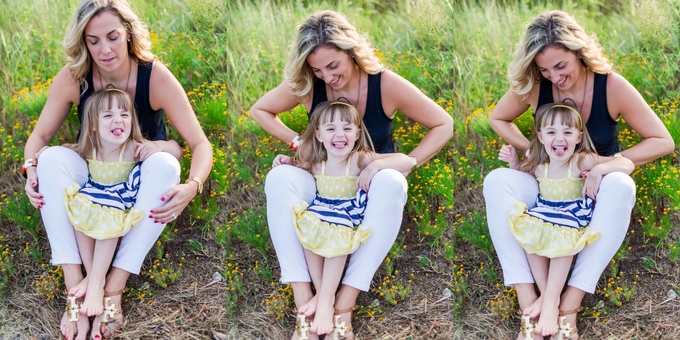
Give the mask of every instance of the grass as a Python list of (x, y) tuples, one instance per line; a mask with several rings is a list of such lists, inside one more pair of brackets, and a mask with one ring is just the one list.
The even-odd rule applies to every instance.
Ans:
[[(374, 278), (370, 292), (360, 294), (353, 326), (362, 338), (425, 339), (515, 338), (518, 327), (516, 292), (502, 286), (502, 274), (486, 225), (482, 188), (484, 176), (504, 164), (495, 159), (502, 142), (489, 127), (486, 119), (508, 87), (507, 67), (525, 24), (545, 9), (560, 8), (571, 12), (589, 32), (596, 34), (618, 71), (639, 90), (676, 140), (676, 153), (636, 169), (637, 202), (625, 242), (601, 277), (596, 294), (586, 296), (579, 326), (584, 339), (606, 336), (616, 338), (678, 338), (680, 329), (673, 319), (672, 303), (663, 303), (669, 290), (678, 291), (680, 246), (680, 195), (678, 145), (679, 64), (680, 4), (676, 1), (512, 1), (415, 1), (332, 0), (315, 2), (284, 0), (134, 1), (132, 5), (149, 26), (155, 52), (178, 78), (214, 148), (214, 166), (205, 190), (163, 234), (147, 256), (141, 274), (130, 279), (124, 305), (128, 321), (122, 338), (209, 338), (217, 331), (227, 335), (227, 339), (288, 338), (293, 330), (293, 304), (290, 286), (279, 283), (280, 270), (268, 233), (263, 185), (275, 154), (290, 152), (286, 144), (269, 136), (250, 117), (248, 109), (259, 97), (279, 84), (296, 25), (314, 11), (328, 8), (343, 12), (378, 48), (377, 54), (388, 67), (417, 86), (455, 119), (455, 139), (425, 165), (408, 176), (409, 196), (398, 238)], [(23, 181), (16, 173), (23, 159), (23, 146), (43, 107), (51, 79), (66, 60), (59, 43), (75, 2), (5, 0), (0, 17), (0, 168), (7, 174), (0, 181), (0, 333), (22, 338), (55, 338), (64, 301), (62, 272), (48, 264), (50, 248), (38, 213), (29, 206), (23, 192)], [(410, 151), (427, 131), (398, 113), (395, 120), (395, 138), (400, 151)], [(299, 132), (306, 128), (306, 113), (300, 106), (279, 116), (287, 125)], [(76, 123), (71, 116), (51, 141), (56, 144), (73, 140)], [(620, 144), (626, 149), (641, 139), (624, 122), (620, 130)], [(528, 134), (533, 123), (528, 114), (518, 120), (519, 129)], [(191, 160), (187, 154), (181, 161), (184, 180)]]

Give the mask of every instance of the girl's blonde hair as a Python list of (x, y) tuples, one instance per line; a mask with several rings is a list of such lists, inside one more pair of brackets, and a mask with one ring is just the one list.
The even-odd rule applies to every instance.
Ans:
[(87, 101), (84, 106), (83, 119), (81, 126), (80, 137), (74, 149), (81, 157), (88, 159), (92, 156), (93, 150), (102, 150), (101, 144), (97, 131), (97, 127), (100, 113), (111, 109), (115, 102), (119, 108), (123, 109), (130, 113), (131, 117), (131, 133), (127, 140), (121, 144), (121, 147), (131, 140), (141, 143), (145, 141), (142, 135), (136, 113), (134, 109), (134, 105), (129, 95), (124, 91), (114, 88), (106, 88), (94, 92)]
[(603, 52), (602, 48), (594, 35), (588, 35), (585, 31), (576, 21), (572, 15), (562, 11), (555, 10), (542, 13), (527, 26), (524, 38), (518, 45), (512, 62), (509, 67), (509, 78), (511, 82), (511, 88), (517, 95), (527, 95), (534, 85), (543, 78), (534, 59), (545, 47), (556, 46), (572, 52), (578, 55), (585, 67), (599, 74), (608, 74), (613, 72), (613, 67)]
[(319, 104), (312, 113), (309, 120), (307, 128), (301, 137), (301, 144), (298, 150), (295, 160), (295, 165), (303, 169), (310, 171), (315, 164), (318, 164), (327, 159), (327, 152), (322, 142), (316, 138), (315, 132), (320, 129), (323, 124), (334, 121), (337, 117), (342, 121), (358, 126), (359, 130), (359, 137), (355, 143), (348, 157), (352, 157), (354, 153), (359, 152), (359, 167), (363, 168), (366, 156), (375, 153), (371, 139), (366, 130), (362, 126), (361, 119), (357, 110), (352, 106), (344, 102), (333, 102), (327, 101)]
[(312, 14), (305, 22), (298, 27), (298, 33), (295, 41), (290, 50), (289, 59), (285, 69), (285, 75), (290, 84), (291, 92), (297, 96), (304, 97), (312, 90), (315, 76), (307, 61), (307, 57), (319, 46), (331, 46), (337, 50), (347, 52), (363, 71), (369, 74), (376, 74), (381, 72), (384, 68), (379, 59), (374, 53), (374, 49), (368, 41), (366, 36), (359, 34), (355, 27), (350, 24), (344, 16), (334, 11), (327, 10)]
[[(533, 175), (538, 165), (549, 162), (549, 156), (546, 151), (538, 136), (542, 129), (548, 126), (553, 125), (559, 122), (564, 125), (572, 127), (577, 129), (583, 133), (581, 142), (576, 145), (574, 155), (579, 154), (589, 155), (590, 154), (596, 154), (594, 146), (590, 137), (587, 131), (584, 127), (580, 113), (574, 108), (563, 104), (553, 103), (549, 103), (541, 106), (537, 111), (534, 118), (534, 130), (530, 139), (529, 156), (519, 164), (519, 170)], [(581, 167), (583, 161), (586, 157), (580, 157), (576, 166)]]
[(68, 30), (63, 41), (63, 46), (67, 56), (67, 64), (70, 70), (71, 76), (83, 86), (84, 92), (88, 87), (86, 75), (90, 71), (93, 60), (87, 48), (84, 33), (85, 29), (91, 18), (105, 11), (117, 15), (125, 28), (129, 39), (127, 43), (128, 53), (131, 58), (139, 63), (150, 63), (158, 59), (151, 51), (151, 43), (147, 27), (132, 10), (130, 6), (126, 0), (82, 0), (78, 5), (75, 13), (70, 22)]

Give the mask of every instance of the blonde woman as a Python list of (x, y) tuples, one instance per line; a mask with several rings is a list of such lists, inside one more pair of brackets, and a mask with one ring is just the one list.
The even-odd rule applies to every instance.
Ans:
[[(167, 223), (173, 221), (202, 189), (202, 184), (208, 176), (212, 160), (212, 149), (196, 118), (181, 85), (165, 66), (151, 53), (148, 31), (125, 0), (82, 0), (77, 7), (64, 40), (67, 63), (55, 77), (45, 105), (24, 150), (26, 182), (25, 191), (32, 205), (41, 210), (52, 251), (52, 264), (62, 266), (67, 291), (82, 281), (81, 260), (72, 226), (69, 221), (63, 201), (65, 187), (74, 182), (83, 185), (88, 179), (87, 163), (73, 150), (62, 147), (45, 147), (66, 118), (73, 105), (77, 105), (81, 116), (86, 101), (93, 92), (111, 86), (127, 92), (135, 104), (143, 136), (152, 141), (141, 144), (134, 155), (144, 162), (141, 169), (141, 183), (135, 208), (144, 212), (145, 218), (122, 239), (104, 288), (105, 294), (118, 309), (114, 317), (100, 326), (100, 317), (94, 319), (91, 336), (94, 340), (109, 336), (122, 325), (121, 296), (129, 275), (139, 273), (142, 262)], [(188, 143), (192, 153), (192, 164), (187, 183), (179, 184), (179, 161), (181, 149), (175, 141), (166, 141), (164, 115)], [(87, 317), (80, 317), (76, 324), (69, 322), (69, 315), (65, 314), (61, 322), (61, 332), (65, 339), (85, 339), (90, 325)]]
[[(407, 193), (406, 175), (416, 166), (423, 164), (437, 153), (453, 136), (453, 120), (446, 112), (409, 82), (381, 65), (372, 47), (341, 14), (329, 10), (313, 14), (299, 26), (297, 36), (291, 48), (284, 81), (257, 101), (250, 110), (252, 118), (272, 135), (297, 149), (300, 140), (297, 132), (284, 125), (277, 115), (301, 104), (311, 113), (320, 102), (345, 100), (358, 109), (364, 127), (368, 132), (378, 153), (393, 153), (392, 121), (397, 110), (430, 130), (409, 156), (413, 158), (411, 165), (388, 164), (386, 169), (378, 171), (369, 164), (362, 172), (373, 172), (363, 224), (372, 229), (372, 235), (352, 254), (340, 289), (335, 298), (334, 305), (338, 323), (348, 325), (344, 337), (352, 340), (351, 315), (359, 292), (368, 290), (373, 276), (395, 240), (400, 226)], [(300, 308), (312, 299), (311, 281), (302, 246), (298, 240), (292, 221), (292, 206), (301, 200), (311, 203), (316, 193), (315, 181), (310, 173), (294, 166), (282, 165), (274, 168), (267, 176), (265, 187), (269, 228), (281, 268), (281, 281), (292, 285), (296, 307)], [(300, 334), (296, 331), (291, 339), (299, 339)], [(317, 335), (309, 333), (310, 339), (318, 339)]]
[[(506, 142), (523, 152), (538, 152), (529, 148), (529, 141), (512, 122), (530, 108), (535, 112), (541, 105), (554, 102), (572, 105), (581, 113), (583, 121), (598, 154), (602, 156), (627, 157), (637, 166), (650, 162), (673, 151), (674, 143), (668, 131), (640, 94), (627, 80), (614, 71), (594, 36), (587, 34), (571, 15), (560, 11), (550, 11), (541, 14), (527, 26), (524, 38), (519, 45), (509, 69), (511, 88), (500, 100), (489, 118), (490, 125)], [(559, 312), (567, 321), (560, 326), (560, 331), (571, 339), (578, 339), (575, 325), (581, 302), (585, 294), (594, 292), (599, 277), (621, 244), (629, 225), (631, 211), (635, 202), (635, 184), (627, 174), (611, 173), (603, 177), (597, 197), (597, 201), (589, 228), (601, 234), (601, 239), (583, 250), (578, 256), (566, 290), (560, 299)], [(489, 230), (503, 270), (505, 284), (516, 288), (520, 306), (525, 315), (533, 319), (538, 318), (541, 309), (531, 307), (538, 298), (534, 289), (534, 281), (524, 250), (512, 236), (508, 227), (508, 215), (515, 202), (522, 201), (530, 208), (535, 205), (538, 188), (535, 178), (526, 173), (511, 169), (496, 169), (485, 178), (484, 190), (487, 212)], [(622, 117), (644, 139), (638, 144), (620, 153), (617, 139), (618, 123)], [(535, 339), (543, 338), (538, 335), (534, 335)]]

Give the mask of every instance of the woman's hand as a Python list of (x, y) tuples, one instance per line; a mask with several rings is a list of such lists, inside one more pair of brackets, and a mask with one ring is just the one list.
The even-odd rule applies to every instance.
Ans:
[(291, 157), (284, 155), (277, 155), (274, 160), (272, 166), (273, 168), (284, 164), (293, 165), (294, 165), (293, 159)]
[(595, 167), (589, 171), (584, 171), (581, 176), (585, 178), (584, 188), (583, 186), (582, 194), (584, 197), (587, 196), (591, 198), (592, 200), (596, 200), (596, 196), (599, 189), (603, 174)]
[(139, 161), (143, 161), (151, 155), (158, 152), (164, 151), (157, 141), (146, 141), (142, 143), (136, 143), (135, 158), (141, 160)]
[(197, 194), (197, 187), (195, 181), (183, 184), (179, 184), (175, 186), (168, 191), (161, 197), (161, 201), (167, 202), (163, 205), (150, 211), (151, 215), (150, 216), (157, 223), (167, 223), (171, 222), (177, 218), (191, 201)]
[(42, 208), (44, 204), (43, 196), (38, 191), (38, 180), (37, 173), (34, 167), (30, 167), (33, 169), (27, 169), (26, 172), (27, 176), (27, 180), (25, 186), (25, 191), (27, 195), (32, 206), (38, 209)]

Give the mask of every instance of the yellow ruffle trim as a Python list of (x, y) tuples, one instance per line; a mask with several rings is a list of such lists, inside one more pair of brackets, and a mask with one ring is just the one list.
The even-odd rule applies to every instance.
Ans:
[(83, 195), (79, 193), (80, 187), (77, 183), (73, 183), (65, 188), (65, 203), (68, 216), (75, 229), (94, 239), (100, 240), (120, 237), (124, 235), (143, 218), (143, 211), (132, 208), (124, 211), (99, 205), (92, 202)]
[(307, 211), (308, 204), (303, 200), (293, 206), (293, 221), (298, 239), (304, 248), (308, 249), (317, 254), (324, 257), (333, 257), (345, 255), (353, 253), (372, 233), (370, 228), (360, 225), (354, 229), (321, 221), (317, 216)]
[(586, 226), (579, 229), (577, 229), (556, 225), (523, 213), (527, 210), (527, 206), (521, 202), (516, 202), (509, 215), (509, 227), (511, 232), (524, 249), (528, 253), (551, 258), (574, 255), (581, 251), (586, 245), (590, 245), (600, 237), (600, 233)]

